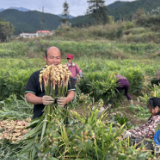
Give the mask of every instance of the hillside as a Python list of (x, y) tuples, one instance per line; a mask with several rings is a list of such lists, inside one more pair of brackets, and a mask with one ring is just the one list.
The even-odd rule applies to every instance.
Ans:
[[(41, 19), (42, 13), (38, 11), (30, 11), (24, 12), (13, 9), (8, 9), (1, 12), (0, 13), (0, 17), (4, 19), (6, 21), (10, 21), (14, 26), (15, 30), (15, 34), (17, 35), (22, 32), (36, 32), (36, 31), (41, 29)], [(142, 8), (147, 12), (157, 8), (160, 4), (160, 0), (135, 0), (137, 1), (129, 2), (125, 2), (117, 1), (107, 6), (109, 11), (107, 15), (113, 16), (115, 21), (116, 21), (120, 19), (130, 20), (132, 16), (138, 9)], [(60, 24), (59, 20), (59, 16), (54, 14), (44, 13), (43, 17), (44, 17), (43, 29), (48, 30), (58, 29), (57, 28)], [(84, 26), (88, 26), (94, 24), (94, 20), (93, 19), (89, 19), (89, 15), (83, 15), (71, 19), (71, 22), (73, 26), (77, 26), (79, 27)]]
[[(71, 19), (75, 17), (69, 14), (68, 17), (69, 15), (69, 19)], [(59, 14), (56, 16), (63, 17), (61, 16), (63, 15)]]
[[(17, 35), (22, 32), (36, 32), (36, 31), (41, 29), (41, 19), (42, 13), (37, 11), (32, 11), (24, 12), (13, 9), (8, 9), (1, 12), (0, 13), (0, 17), (4, 19), (6, 21), (10, 21), (14, 26), (15, 30), (15, 34)], [(57, 28), (60, 23), (59, 21), (59, 17), (57, 15), (46, 13), (44, 13), (43, 16), (44, 24), (43, 22), (43, 27), (42, 29), (48, 30), (52, 30)]]
[(116, 21), (122, 18), (129, 19), (130, 19), (131, 15), (135, 13), (138, 9), (142, 9), (142, 8), (147, 12), (153, 10), (151, 9), (155, 9), (160, 6), (160, 0), (136, 0), (138, 1), (129, 2), (124, 5), (121, 6), (116, 8), (116, 9), (111, 10), (109, 13), (109, 15), (113, 16), (115, 20)]
[(130, 2), (118, 1), (115, 2), (107, 6), (108, 10), (110, 11), (117, 8), (121, 7), (127, 4), (127, 3), (131, 3)]
[[(160, 0), (135, 0), (137, 1), (129, 2), (125, 2), (117, 1), (107, 6), (109, 11), (108, 14), (108, 15), (113, 16), (115, 21), (119, 20), (120, 19), (130, 19), (133, 13), (134, 14), (138, 9), (142, 9), (142, 8), (147, 12), (153, 10), (151, 9), (155, 9), (160, 6)], [(92, 21), (87, 18), (87, 16), (79, 16), (77, 17), (72, 19), (71, 21), (73, 25), (74, 26), (78, 26), (87, 25), (94, 21)]]

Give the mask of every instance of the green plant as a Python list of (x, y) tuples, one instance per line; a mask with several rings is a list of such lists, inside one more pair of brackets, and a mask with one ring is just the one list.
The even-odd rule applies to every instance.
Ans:
[(16, 95), (13, 94), (9, 96), (6, 100), (2, 101), (0, 101), (1, 107), (0, 113), (1, 115), (0, 120), (4, 120), (9, 118), (11, 120), (18, 120), (16, 119), (22, 120), (32, 116), (33, 108), (33, 106), (32, 105), (27, 103), (23, 97), (22, 96), (21, 100), (18, 100)]

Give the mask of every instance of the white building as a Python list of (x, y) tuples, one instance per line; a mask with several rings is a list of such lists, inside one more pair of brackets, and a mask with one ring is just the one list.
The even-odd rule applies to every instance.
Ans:
[(38, 36), (43, 36), (52, 35), (53, 33), (48, 30), (40, 30), (35, 33), (38, 33)]
[(27, 38), (33, 38), (38, 37), (38, 33), (22, 33), (21, 32), (20, 37)]

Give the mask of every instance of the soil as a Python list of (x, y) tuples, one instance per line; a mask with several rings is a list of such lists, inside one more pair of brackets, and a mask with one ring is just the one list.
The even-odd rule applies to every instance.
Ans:
[[(137, 125), (138, 126), (143, 124), (147, 122), (147, 119), (150, 117), (146, 117), (146, 120), (137, 118), (135, 114), (134, 116), (134, 113), (130, 111), (129, 107), (128, 106), (130, 105), (127, 99), (126, 99), (122, 102), (124, 103), (120, 103), (120, 107), (118, 108), (114, 106), (113, 106), (107, 111), (109, 114), (113, 113), (112, 110), (115, 109), (117, 110), (115, 111), (121, 112), (127, 116), (132, 124), (135, 125)], [(137, 97), (133, 95), (130, 97), (132, 97), (133, 103), (135, 106), (138, 105), (145, 107), (145, 104), (141, 102), (137, 101)], [(83, 115), (83, 108), (80, 106), (74, 109), (74, 110), (81, 115)], [(90, 115), (90, 112), (88, 108), (86, 107), (85, 115), (88, 116)]]

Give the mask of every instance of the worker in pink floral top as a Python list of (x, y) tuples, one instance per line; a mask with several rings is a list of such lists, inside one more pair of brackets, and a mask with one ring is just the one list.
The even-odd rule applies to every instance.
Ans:
[(146, 146), (146, 149), (150, 149), (153, 150), (153, 144), (151, 142), (145, 141), (145, 138), (149, 139), (153, 139), (154, 138), (155, 130), (158, 125), (160, 122), (160, 98), (155, 97), (148, 99), (148, 105), (149, 111), (151, 114), (150, 118), (149, 118), (147, 123), (132, 130), (132, 129), (127, 131), (124, 133), (124, 137), (127, 138), (127, 137), (132, 138), (130, 139), (135, 141), (133, 142), (139, 145), (137, 147), (141, 146), (142, 144)]
[(69, 67), (68, 68), (72, 74), (72, 78), (73, 77), (75, 83), (78, 81), (77, 76), (78, 73), (81, 78), (82, 76), (82, 71), (81, 70), (76, 63), (73, 63), (73, 55), (72, 54), (68, 54), (67, 57), (67, 61), (69, 61), (65, 64)]

